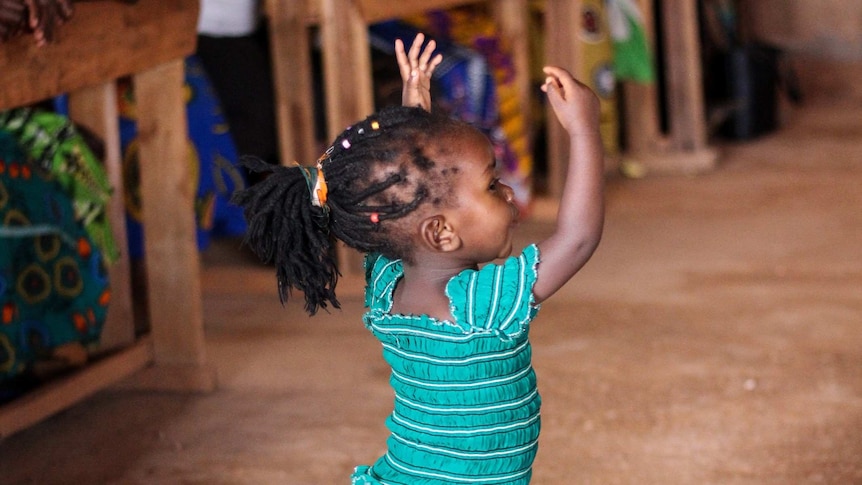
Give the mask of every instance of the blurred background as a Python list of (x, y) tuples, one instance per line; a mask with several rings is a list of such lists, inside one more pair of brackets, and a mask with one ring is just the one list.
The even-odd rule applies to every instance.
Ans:
[(862, 483), (862, 298), (862, 117), (862, 0), (450, 0), (385, 2), (377, 0), (0, 1), (0, 372), (0, 484), (186, 484), (339, 483), (382, 451), (392, 398), (379, 348), (361, 323), (363, 286), (358, 255), (339, 247), (341, 309), (309, 319), (294, 295), (284, 308), (278, 303), (274, 274), (241, 246), (246, 224), (228, 200), (233, 191), (257, 180), (238, 164), (243, 155), (276, 164), (312, 164), (344, 126), (383, 106), (400, 103), (401, 86), (392, 43), (423, 33), (436, 40), (445, 60), (433, 78), (434, 107), (476, 125), (492, 140), (504, 181), (514, 188), (523, 216), (518, 245), (539, 240), (552, 229), (568, 147), (540, 92), (544, 64), (564, 65), (600, 95), (608, 209), (604, 239), (592, 262), (540, 311), (531, 334), (543, 405), (543, 433), (533, 481), (544, 484), (631, 483), (669, 484)]

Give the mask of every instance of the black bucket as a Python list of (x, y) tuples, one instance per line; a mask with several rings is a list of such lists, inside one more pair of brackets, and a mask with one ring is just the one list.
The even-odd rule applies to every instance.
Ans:
[(723, 75), (722, 96), (730, 106), (730, 114), (720, 128), (720, 133), (727, 138), (743, 140), (753, 138), (771, 132), (777, 128), (779, 75), (778, 70), (779, 51), (772, 47), (760, 44), (751, 44), (732, 48), (720, 56), (719, 68)]

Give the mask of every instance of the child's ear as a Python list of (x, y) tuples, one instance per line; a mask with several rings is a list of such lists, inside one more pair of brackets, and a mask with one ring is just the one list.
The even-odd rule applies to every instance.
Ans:
[(427, 218), (423, 220), (420, 226), (420, 235), (422, 242), (432, 250), (436, 252), (450, 252), (461, 248), (462, 242), (456, 231), (450, 222), (446, 220), (445, 215), (439, 214)]

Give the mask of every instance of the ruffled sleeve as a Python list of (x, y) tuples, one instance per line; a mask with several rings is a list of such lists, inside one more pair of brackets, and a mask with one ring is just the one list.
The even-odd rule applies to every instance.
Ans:
[(401, 260), (391, 260), (380, 254), (375, 253), (365, 255), (364, 263), (366, 283), (365, 294), (365, 307), (373, 310), (378, 309), (383, 311), (387, 311), (391, 308), (392, 302), (392, 291), (398, 279), (403, 274), (403, 270)]
[(452, 306), (451, 311), (454, 318), (462, 325), (467, 325), (475, 332), (489, 331), (513, 337), (525, 331), (529, 323), (537, 313), (539, 305), (534, 303), (533, 290), (537, 274), (536, 269), (539, 262), (539, 252), (536, 245), (530, 245), (518, 256), (513, 256), (507, 259), (501, 264), (489, 264), (478, 270), (470, 270), (461, 272), (448, 283), (446, 291)]

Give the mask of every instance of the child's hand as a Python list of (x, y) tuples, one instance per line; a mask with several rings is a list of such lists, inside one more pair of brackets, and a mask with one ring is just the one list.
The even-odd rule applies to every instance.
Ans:
[(547, 95), (556, 116), (570, 136), (579, 134), (594, 133), (599, 127), (599, 114), (600, 110), (599, 101), (597, 97), (590, 88), (575, 79), (567, 70), (553, 66), (545, 66), (542, 71), (547, 75), (546, 80), (541, 88)]
[(533, 290), (534, 301), (540, 303), (559, 290), (591, 257), (601, 238), (604, 216), (603, 188), (604, 174), (604, 160), (602, 140), (599, 128), (599, 100), (590, 88), (574, 79), (570, 73), (562, 68), (549, 66), (542, 69), (547, 77), (542, 89), (546, 93), (557, 118), (569, 135), (569, 161), (562, 192), (559, 199), (556, 228), (548, 238), (538, 244), (542, 261)]
[(430, 40), (423, 51), (422, 46), (425, 38), (424, 34), (418, 33), (407, 53), (401, 39), (396, 39), (395, 44), (396, 56), (403, 83), (402, 100), (402, 106), (419, 106), (430, 112), (431, 108), (431, 76), (434, 70), (442, 60), (442, 54), (431, 57), (436, 47), (436, 41)]

